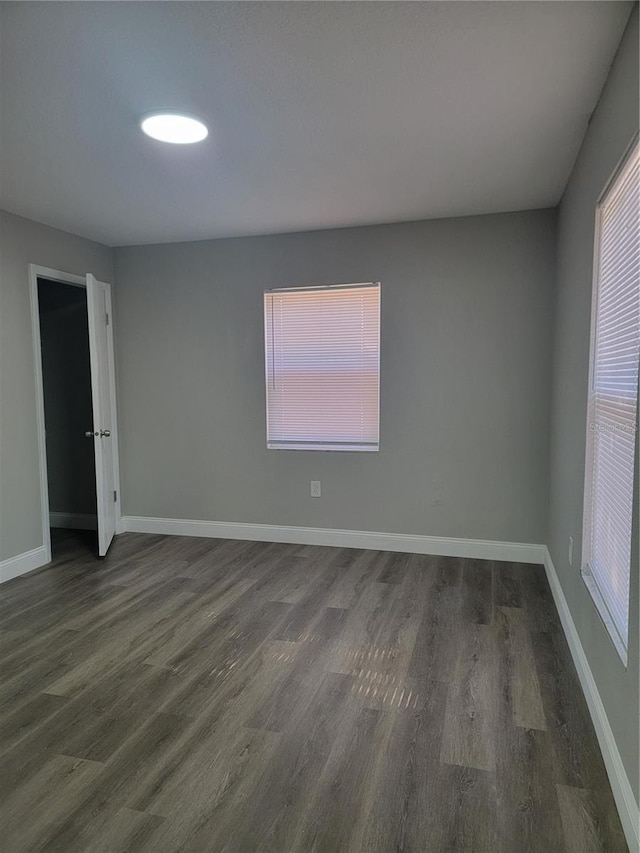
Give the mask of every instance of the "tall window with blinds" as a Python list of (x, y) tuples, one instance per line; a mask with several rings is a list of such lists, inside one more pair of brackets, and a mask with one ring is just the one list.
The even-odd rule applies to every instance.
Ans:
[(637, 143), (605, 191), (596, 211), (596, 229), (590, 375), (588, 406), (583, 545), (583, 576), (621, 658), (626, 666), (628, 638), (634, 468), (636, 441), (640, 344), (640, 149)]
[(379, 283), (356, 284), (271, 290), (264, 293), (265, 350), (267, 422), (267, 447), (273, 449), (290, 449), (336, 451), (378, 451), (379, 445), (380, 287)]

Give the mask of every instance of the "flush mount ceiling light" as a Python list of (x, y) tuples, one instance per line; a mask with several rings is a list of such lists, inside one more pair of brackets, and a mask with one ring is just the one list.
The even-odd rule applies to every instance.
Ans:
[(208, 135), (208, 130), (206, 126), (198, 117), (185, 113), (163, 111), (151, 113), (143, 117), (141, 121), (141, 128), (145, 134), (156, 140), (174, 144), (189, 144), (203, 141)]

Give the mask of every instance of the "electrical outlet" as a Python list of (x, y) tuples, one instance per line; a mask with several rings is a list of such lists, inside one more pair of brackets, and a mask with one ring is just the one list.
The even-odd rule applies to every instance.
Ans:
[(574, 565), (573, 564), (573, 537), (570, 536), (569, 538), (568, 557), (568, 561), (570, 566)]
[(310, 481), (310, 491), (311, 497), (317, 498), (321, 498), (321, 481)]

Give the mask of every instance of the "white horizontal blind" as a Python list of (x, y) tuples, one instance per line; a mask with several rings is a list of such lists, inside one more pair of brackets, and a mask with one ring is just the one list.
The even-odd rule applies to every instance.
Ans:
[(640, 152), (637, 145), (599, 206), (595, 270), (596, 274), (592, 326), (592, 355), (588, 418), (585, 499), (584, 545), (583, 549), (585, 569), (592, 577), (608, 612), (606, 622), (618, 648), (622, 647), (625, 660), (628, 637), (630, 567), (633, 505), (633, 485), (640, 345)]
[(379, 446), (379, 393), (380, 287), (378, 283), (275, 290), (264, 292), (267, 419), (267, 447), (275, 449), (377, 451)]

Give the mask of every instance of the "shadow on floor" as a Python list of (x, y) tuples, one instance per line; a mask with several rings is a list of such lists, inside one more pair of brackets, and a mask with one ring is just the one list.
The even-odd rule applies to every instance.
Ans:
[(56, 559), (61, 557), (68, 552), (72, 550), (79, 555), (85, 554), (98, 559), (98, 550), (97, 531), (93, 530), (81, 530), (57, 528), (50, 528), (51, 539), (52, 559)]

